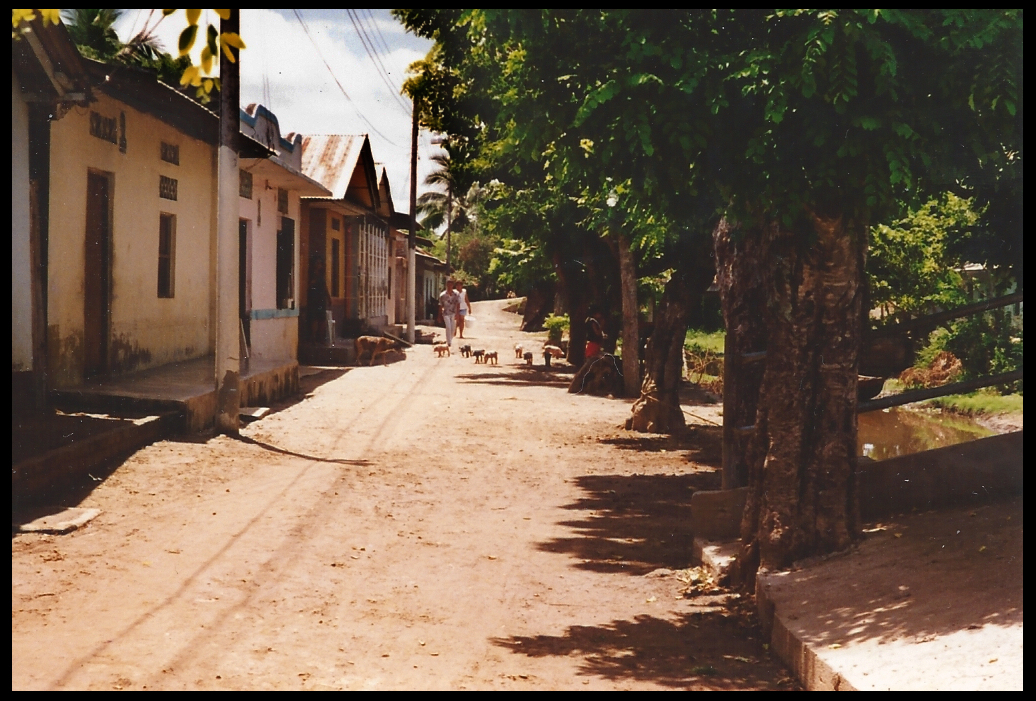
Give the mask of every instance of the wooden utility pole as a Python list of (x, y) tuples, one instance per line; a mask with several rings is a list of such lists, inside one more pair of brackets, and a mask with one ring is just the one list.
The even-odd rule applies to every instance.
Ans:
[[(217, 396), (216, 429), (223, 433), (237, 434), (239, 430), (240, 399), (239, 394), (240, 357), (239, 284), (239, 175), (238, 150), (240, 86), (239, 73), (240, 51), (237, 62), (230, 62), (225, 51), (220, 51), (220, 109), (218, 159), (218, 194), (216, 284), (216, 344), (215, 377)], [(229, 19), (220, 19), (220, 33), (239, 33), (240, 10), (231, 8)]]
[(407, 334), (406, 338), (409, 343), (415, 343), (416, 323), (416, 204), (417, 169), (418, 116), (418, 105), (416, 99), (412, 103), (412, 126), (410, 188), (410, 227), (408, 239), (407, 282)]

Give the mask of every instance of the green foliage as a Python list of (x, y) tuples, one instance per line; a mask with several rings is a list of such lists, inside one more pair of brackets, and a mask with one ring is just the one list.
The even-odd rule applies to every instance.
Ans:
[(1016, 393), (1001, 394), (992, 388), (988, 388), (964, 395), (952, 395), (929, 400), (928, 404), (963, 414), (972, 415), (1014, 413), (1023, 414), (1023, 395), (1020, 391)]
[(906, 216), (890, 225), (878, 225), (871, 230), (867, 269), (870, 278), (871, 306), (881, 309), (883, 315), (923, 313), (967, 303), (967, 291), (959, 269), (966, 263), (954, 254), (972, 235), (983, 212), (975, 208), (973, 200), (960, 198), (950, 192), (908, 212)]
[(513, 291), (519, 296), (526, 296), (538, 284), (553, 278), (554, 274), (549, 262), (538, 246), (519, 239), (501, 239), (499, 247), (495, 248), (487, 273), (493, 277), (499, 290)]
[(708, 331), (697, 329), (689, 329), (686, 334), (684, 347), (688, 350), (699, 354), (703, 354), (709, 352), (721, 355), (724, 353), (725, 343), (725, 331)]
[(551, 313), (544, 319), (543, 326), (547, 329), (548, 335), (548, 340), (553, 343), (560, 343), (565, 332), (569, 330), (570, 326), (570, 320), (568, 315), (555, 315)]
[(994, 310), (955, 321), (945, 341), (945, 348), (961, 360), (965, 377), (976, 377), (1004, 373), (1021, 368), (1023, 361), (1023, 333), (1021, 329), (1014, 329), (1009, 322), (1005, 310)]

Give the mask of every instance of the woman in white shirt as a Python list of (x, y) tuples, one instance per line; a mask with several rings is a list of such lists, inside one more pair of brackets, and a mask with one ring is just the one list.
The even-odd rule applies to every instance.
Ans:
[(463, 339), (464, 326), (465, 322), (465, 316), (471, 312), (471, 308), (466, 289), (459, 280), (454, 287), (460, 296), (458, 312), (456, 316), (456, 325), (459, 338)]

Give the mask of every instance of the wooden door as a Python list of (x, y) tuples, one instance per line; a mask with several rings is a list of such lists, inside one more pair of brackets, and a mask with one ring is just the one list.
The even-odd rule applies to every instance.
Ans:
[(84, 306), (84, 376), (89, 377), (107, 374), (108, 366), (111, 291), (111, 225), (110, 178), (105, 174), (88, 172), (85, 250)]

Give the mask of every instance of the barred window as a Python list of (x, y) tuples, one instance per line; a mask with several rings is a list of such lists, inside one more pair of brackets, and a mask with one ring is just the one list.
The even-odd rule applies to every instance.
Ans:
[(90, 111), (90, 135), (114, 144), (118, 144), (118, 123), (116, 118), (112, 117), (106, 117), (94, 111)]
[(162, 141), (161, 144), (161, 160), (175, 165), (179, 165), (179, 146)]
[(239, 196), (246, 199), (252, 199), (253, 181), (253, 174), (244, 170), (239, 170)]
[(175, 179), (160, 175), (160, 182), (159, 193), (161, 198), (176, 201), (177, 199), (177, 193), (178, 181)]
[(282, 214), (288, 214), (288, 191), (278, 187), (277, 194), (277, 210)]

